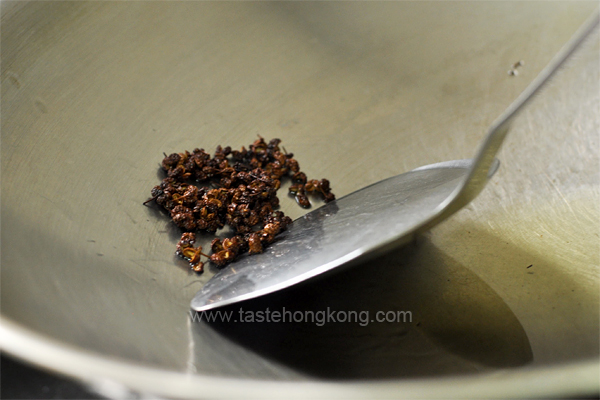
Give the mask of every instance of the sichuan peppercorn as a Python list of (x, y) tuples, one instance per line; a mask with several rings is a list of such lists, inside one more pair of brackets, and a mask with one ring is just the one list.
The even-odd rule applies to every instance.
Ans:
[[(165, 154), (161, 165), (167, 176), (159, 185), (152, 188), (151, 197), (144, 204), (154, 201), (168, 211), (174, 223), (185, 231), (177, 245), (176, 254), (189, 262), (193, 271), (202, 272), (204, 264), (203, 257), (220, 268), (245, 253), (254, 254), (260, 253), (293, 221), (280, 211), (275, 211), (279, 204), (277, 192), (281, 185), (281, 179), (291, 179), (293, 183), (288, 190), (302, 207), (310, 207), (309, 195), (320, 195), (327, 203), (335, 199), (328, 180), (308, 180), (306, 174), (300, 170), (298, 161), (280, 145), (281, 139), (273, 139), (267, 142), (260, 136), (247, 149), (233, 150), (229, 146), (223, 147), (218, 145), (212, 157), (203, 149), (196, 148), (191, 152)], [(235, 234), (232, 238), (214, 239), (211, 243), (211, 255), (204, 254), (201, 247), (194, 247), (195, 231), (215, 232), (226, 225), (233, 229)], [(205, 187), (191, 184), (190, 180), (211, 186)]]

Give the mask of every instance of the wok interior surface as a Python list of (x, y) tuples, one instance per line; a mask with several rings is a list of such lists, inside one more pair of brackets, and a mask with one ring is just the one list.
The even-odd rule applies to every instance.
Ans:
[[(189, 300), (214, 272), (213, 268), (198, 276), (173, 254), (180, 232), (157, 207), (141, 205), (164, 176), (158, 167), (163, 155), (200, 147), (212, 152), (219, 143), (237, 148), (252, 143), (258, 134), (268, 139), (279, 136), (309, 177), (328, 177), (338, 197), (380, 180), (426, 164), (472, 157), (488, 125), (528, 84), (593, 11), (596, 2), (167, 2), (2, 2), (2, 317), (7, 325), (68, 352), (88, 355), (79, 366), (24, 350), (24, 341), (3, 339), (3, 349), (45, 367), (89, 381), (103, 378), (142, 391), (187, 398), (201, 388), (214, 396), (241, 395), (251, 386), (256, 395), (277, 380), (288, 395), (339, 393), (352, 384), (354, 396), (462, 394), (466, 387), (478, 394), (578, 394), (598, 391), (599, 284), (598, 32), (519, 119), (498, 158), (503, 164), (487, 189), (471, 205), (408, 246), (348, 270), (274, 294), (222, 309), (233, 313), (271, 310), (369, 312), (369, 321), (259, 323), (190, 321)], [(410, 311), (410, 322), (369, 322), (378, 311)], [(305, 212), (282, 192), (281, 210), (295, 219)], [(122, 365), (125, 371), (99, 367), (96, 358)], [(156, 373), (146, 380), (133, 373), (140, 366)], [(172, 384), (179, 377), (187, 377), (187, 387)], [(521, 59), (517, 76), (506, 73)]]

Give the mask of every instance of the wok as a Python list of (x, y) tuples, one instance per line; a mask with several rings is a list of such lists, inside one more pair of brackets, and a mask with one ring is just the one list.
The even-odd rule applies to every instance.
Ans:
[[(279, 310), (324, 311), (410, 312), (410, 321), (361, 323), (357, 321), (262, 323), (192, 321), (188, 312), (191, 297), (216, 272), (210, 268), (199, 276), (172, 254), (180, 232), (159, 209), (142, 205), (163, 175), (158, 166), (163, 154), (203, 147), (211, 152), (219, 144), (240, 148), (259, 136), (280, 138), (309, 176), (328, 177), (337, 196), (427, 163), (470, 157), (491, 121), (519, 94), (593, 11), (594, 2), (2, 2), (2, 320), (1, 349), (32, 364), (81, 380), (100, 393), (114, 398), (136, 395), (186, 398), (283, 397), (337, 398), (591, 395), (599, 392), (599, 294), (598, 32), (519, 119), (499, 156), (502, 165), (494, 180), (471, 205), (406, 247), (323, 279), (241, 304), (245, 311)], [(294, 219), (307, 212), (283, 195), (281, 209)]]

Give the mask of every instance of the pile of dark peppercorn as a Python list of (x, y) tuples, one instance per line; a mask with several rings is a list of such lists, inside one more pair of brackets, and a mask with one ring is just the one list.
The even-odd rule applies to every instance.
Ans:
[[(197, 272), (202, 272), (204, 265), (202, 257), (221, 267), (231, 262), (244, 253), (254, 254), (262, 252), (264, 248), (274, 241), (276, 235), (285, 230), (292, 220), (276, 209), (280, 203), (276, 193), (280, 187), (282, 178), (291, 177), (293, 183), (289, 190), (294, 196), (298, 204), (304, 207), (311, 207), (307, 194), (320, 195), (327, 203), (335, 199), (327, 179), (308, 180), (291, 154), (279, 148), (280, 139), (273, 139), (267, 143), (261, 136), (247, 150), (244, 146), (239, 152), (228, 147), (218, 146), (213, 157), (202, 149), (195, 149), (191, 152), (167, 154), (161, 164), (167, 175), (160, 185), (154, 187), (151, 192), (152, 197), (143, 204), (154, 201), (168, 211), (174, 223), (185, 231), (177, 245), (176, 254), (189, 261), (191, 268)], [(194, 247), (195, 231), (215, 232), (226, 225), (231, 227), (236, 235), (222, 240), (215, 237), (211, 244), (212, 255), (204, 254), (201, 247)], [(190, 181), (212, 186), (197, 186)]]

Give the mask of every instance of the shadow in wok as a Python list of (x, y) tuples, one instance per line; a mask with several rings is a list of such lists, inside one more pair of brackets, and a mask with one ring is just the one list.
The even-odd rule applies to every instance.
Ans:
[(427, 238), (420, 238), (419, 242), (339, 273), (282, 291), (202, 314), (202, 322), (194, 324), (197, 330), (209, 326), (218, 333), (247, 349), (299, 373), (328, 379), (367, 379), (448, 375), (522, 366), (533, 361), (532, 349), (524, 329), (512, 311), (497, 293), (466, 266), (461, 265), (447, 255)]

